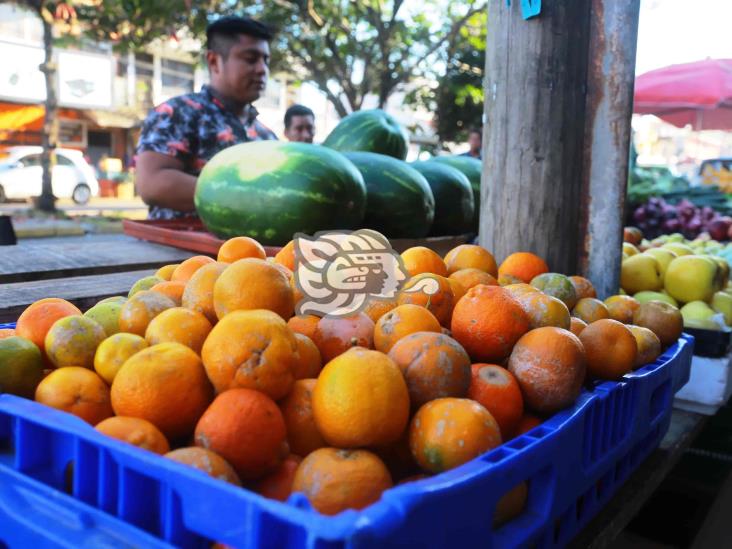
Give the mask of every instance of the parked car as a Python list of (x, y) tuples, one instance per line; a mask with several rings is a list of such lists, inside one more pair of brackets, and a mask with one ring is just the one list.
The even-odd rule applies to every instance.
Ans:
[[(0, 202), (10, 199), (25, 199), (41, 195), (42, 186), (42, 169), (40, 163), (42, 148), (35, 146), (17, 146), (8, 148), (0, 152)], [(93, 168), (89, 165), (80, 151), (70, 149), (58, 148), (54, 151), (56, 160), (52, 173), (52, 187), (54, 195), (59, 198), (72, 198), (76, 204), (86, 204), (91, 197), (99, 194), (99, 184)]]

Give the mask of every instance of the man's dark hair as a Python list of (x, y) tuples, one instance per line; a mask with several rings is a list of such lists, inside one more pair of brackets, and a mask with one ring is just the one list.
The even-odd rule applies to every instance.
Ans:
[(293, 116), (312, 116), (314, 119), (314, 112), (309, 108), (302, 105), (296, 104), (291, 106), (286, 110), (284, 120), (285, 128), (290, 128), (292, 121)]
[(263, 23), (247, 17), (231, 16), (226, 16), (218, 19), (209, 25), (206, 30), (207, 49), (215, 52), (226, 58), (232, 45), (240, 35), (245, 35), (262, 40), (271, 41), (273, 34), (272, 29)]
[(474, 134), (472, 133), (478, 134), (482, 139), (482, 131), (481, 129), (476, 127), (473, 127), (469, 130), (469, 134)]

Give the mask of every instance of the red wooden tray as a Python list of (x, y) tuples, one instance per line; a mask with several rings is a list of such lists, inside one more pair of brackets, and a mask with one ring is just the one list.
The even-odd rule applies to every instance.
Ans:
[[(123, 224), (123, 231), (128, 235), (143, 240), (153, 242), (212, 256), (216, 256), (220, 246), (225, 242), (207, 231), (199, 219), (155, 220), (149, 220), (137, 221), (124, 219)], [(420, 239), (389, 239), (393, 249), (400, 253), (411, 247), (418, 246), (426, 246), (443, 256), (451, 249), (459, 245), (469, 242), (472, 235), (467, 234), (452, 236), (430, 237)], [(273, 256), (282, 248), (277, 246), (265, 246), (265, 250), (268, 256)]]

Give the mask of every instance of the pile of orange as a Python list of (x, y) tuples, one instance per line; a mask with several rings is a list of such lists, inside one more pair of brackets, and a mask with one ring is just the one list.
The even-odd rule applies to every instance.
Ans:
[[(652, 360), (680, 334), (679, 312), (653, 302), (642, 305), (628, 296), (613, 296), (602, 303), (589, 280), (552, 273), (542, 258), (527, 252), (512, 254), (499, 265), (490, 252), (476, 245), (461, 245), (442, 257), (426, 247), (409, 248), (401, 256), (408, 278), (394, 300), (373, 299), (351, 316), (294, 315), (300, 295), (292, 280), (296, 259), (292, 242), (271, 259), (252, 238), (238, 237), (224, 243), (216, 260), (200, 255), (160, 269), (155, 276), (138, 281), (128, 297), (106, 299), (85, 314), (63, 299), (43, 299), (25, 309), (14, 331), (0, 334), (0, 387), (82, 418), (104, 434), (199, 469), (217, 478), (283, 501), (294, 491), (303, 492), (318, 511), (329, 514), (370, 505), (396, 482), (406, 482), (456, 467), (538, 425), (548, 415), (573, 404), (586, 378), (615, 379)], [(524, 482), (499, 503), (496, 521), (505, 521), (524, 507), (527, 489)], [(412, 290), (430, 286), (430, 293)]]

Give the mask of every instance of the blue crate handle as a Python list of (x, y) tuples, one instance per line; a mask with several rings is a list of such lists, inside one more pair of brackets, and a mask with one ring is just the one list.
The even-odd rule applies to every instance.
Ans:
[[(540, 14), (542, 1), (540, 0), (521, 0), (521, 5), (522, 15), (523, 19), (527, 20), (534, 17), (538, 16)], [(510, 6), (512, 0), (506, 0), (507, 6)]]

